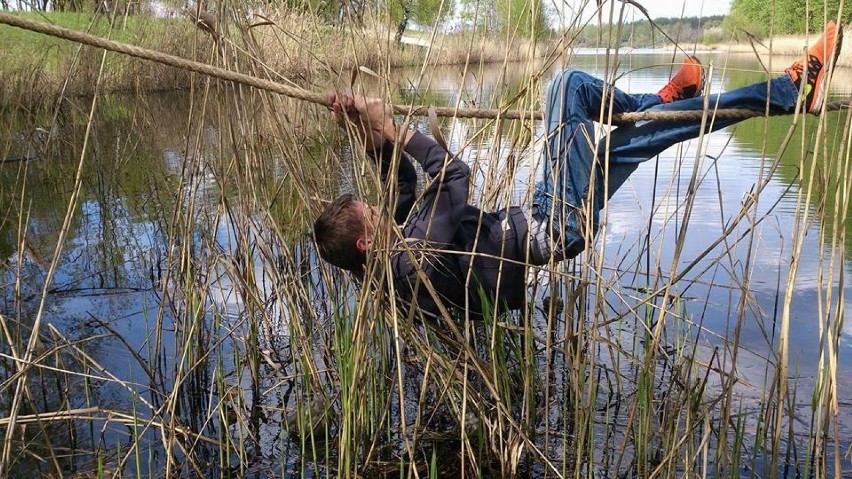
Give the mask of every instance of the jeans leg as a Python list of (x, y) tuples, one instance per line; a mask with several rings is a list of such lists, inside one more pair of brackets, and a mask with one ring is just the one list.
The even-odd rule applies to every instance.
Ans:
[[(571, 258), (584, 249), (583, 231), (584, 221), (579, 215), (584, 210), (592, 177), (592, 171), (597, 171), (595, 149), (596, 140), (592, 121), (600, 119), (602, 109), (612, 104), (614, 113), (642, 111), (661, 104), (659, 96), (652, 94), (627, 94), (582, 71), (567, 69), (556, 76), (548, 90), (546, 104), (545, 122), (547, 129), (543, 159), (544, 179), (536, 185), (533, 203), (533, 215), (540, 220), (545, 219), (552, 221), (554, 235), (561, 239), (564, 257)], [(593, 207), (587, 209), (593, 215), (592, 222), (593, 228), (598, 224), (597, 215), (603, 204), (603, 198), (598, 194), (593, 194)], [(595, 193), (602, 191), (599, 181), (595, 182)], [(635, 169), (635, 165), (625, 165), (623, 169)]]
[[(698, 137), (701, 132), (701, 121), (664, 122), (651, 121), (645, 121), (619, 127), (610, 134), (609, 155), (610, 174), (608, 180), (608, 189), (610, 196), (623, 184), (629, 174), (620, 174), (628, 170), (633, 171), (639, 163), (650, 159), (674, 144)], [(709, 109), (749, 109), (762, 112), (769, 108), (770, 112), (781, 113), (793, 111), (798, 95), (798, 89), (786, 73), (767, 82), (755, 84), (720, 94), (709, 96)], [(700, 97), (650, 107), (650, 111), (670, 111), (703, 110), (704, 99)], [(741, 119), (713, 119), (710, 110), (705, 132), (715, 131), (742, 121)], [(598, 153), (602, 159), (606, 143), (603, 139), (598, 146)], [(612, 174), (615, 169), (619, 174)]]
[[(647, 110), (662, 111), (703, 110), (704, 101), (702, 97), (664, 104), (656, 94), (626, 94), (581, 71), (569, 69), (556, 76), (548, 91), (545, 118), (547, 128), (543, 181), (537, 184), (534, 196), (533, 215), (538, 218), (551, 218), (555, 234), (560, 236), (565, 259), (575, 256), (585, 248), (582, 231), (584, 221), (579, 215), (584, 209), (590, 184), (594, 177), (593, 203), (587, 210), (592, 216), (592, 226), (597, 227), (599, 212), (603, 204), (603, 171), (599, 163), (606, 158), (607, 141), (595, 141), (592, 121), (600, 118), (601, 107), (609, 105), (611, 99), (615, 113)], [(698, 137), (701, 131), (701, 123), (696, 121), (669, 122), (646, 121), (618, 127), (609, 137), (609, 163), (608, 192), (610, 196), (621, 186), (638, 165), (677, 143)], [(791, 112), (795, 106), (799, 91), (786, 74), (765, 83), (758, 83), (708, 98), (710, 108), (726, 109), (730, 108), (763, 111), (768, 107), (771, 112)], [(717, 119), (704, 128), (707, 133), (738, 123), (739, 119)]]

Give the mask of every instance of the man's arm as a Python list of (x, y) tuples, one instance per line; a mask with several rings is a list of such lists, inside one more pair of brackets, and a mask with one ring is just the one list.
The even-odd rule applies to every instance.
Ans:
[(402, 247), (389, 259), (397, 297), (409, 302), (409, 306), (423, 312), (440, 315), (443, 307), (454, 306), (464, 308), (467, 291), (456, 287), (453, 292), (442, 288), (435, 297), (421, 282), (424, 278), (437, 279), (443, 288), (454, 282), (438, 279), (450, 274), (462, 274), (453, 281), (460, 282), (465, 274), (453, 272), (455, 263), (450, 255), (440, 254), (435, 250), (453, 250), (455, 241), (468, 200), (470, 170), (466, 164), (440, 146), (432, 139), (419, 133), (413, 133), (408, 139), (405, 150), (410, 156), (421, 164), (431, 180), (423, 197), (421, 205), (411, 216), (403, 231), (405, 241), (397, 246)]
[(328, 100), (339, 124), (354, 124), (361, 132), (361, 136), (369, 141), (368, 146), (378, 145), (379, 136), (387, 142), (394, 142), (420, 164), (433, 181), (424, 195), (423, 204), (414, 217), (409, 220), (404, 232), (406, 237), (425, 240), (434, 247), (450, 244), (457, 232), (462, 215), (467, 205), (470, 169), (461, 160), (451, 155), (433, 140), (413, 130), (399, 127), (395, 124), (390, 106), (380, 99), (355, 96), (330, 94)]
[[(395, 223), (402, 224), (406, 221), (414, 203), (417, 181), (417, 176), (416, 171), (408, 156), (403, 154), (399, 156), (396, 172), (396, 178), (398, 191), (398, 195), (394, 215)], [(380, 149), (370, 154), (379, 161), (382, 184), (387, 185), (389, 180), (393, 160), (394, 144), (389, 141), (384, 141)]]
[(445, 150), (432, 139), (420, 133), (414, 132), (408, 137), (405, 151), (420, 164), (432, 180), (424, 196), (422, 205), (410, 220), (404, 231), (406, 237), (426, 240), (433, 247), (450, 244), (458, 229), (462, 215), (468, 203), (470, 169), (466, 164)]

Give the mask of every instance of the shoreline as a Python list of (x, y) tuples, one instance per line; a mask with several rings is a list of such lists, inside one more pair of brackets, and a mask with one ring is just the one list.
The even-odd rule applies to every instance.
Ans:
[[(613, 49), (589, 47), (567, 47), (560, 53), (553, 48), (558, 42), (554, 38), (537, 41), (517, 40), (510, 42), (495, 36), (477, 36), (470, 33), (444, 34), (436, 37), (432, 47), (394, 43), (392, 32), (382, 24), (367, 22), (362, 28), (345, 30), (317, 23), (317, 19), (285, 12), (276, 16), (273, 24), (252, 30), (254, 51), (245, 52), (238, 35), (224, 32), (219, 46), (207, 35), (193, 29), (190, 20), (137, 18), (132, 30), (122, 30), (123, 41), (185, 58), (199, 60), (278, 81), (292, 81), (303, 86), (350, 78), (359, 66), (378, 71), (405, 66), (478, 64), (526, 62), (555, 55), (595, 55)], [(61, 95), (84, 96), (94, 93), (101, 50), (84, 46), (76, 62), (72, 61), (77, 44), (63, 40), (47, 39), (34, 33), (15, 31), (18, 49), (13, 42), (0, 58), (0, 105), (34, 105), (53, 101)], [(101, 83), (101, 91), (109, 93), (138, 93), (189, 89), (200, 76), (170, 67), (111, 53)], [(705, 54), (759, 55), (762, 61), (770, 56), (795, 60), (817, 36), (778, 36), (761, 44), (725, 43), (710, 45), (667, 45), (655, 48), (621, 47), (619, 53), (633, 55), (667, 53), (676, 50)], [(838, 67), (852, 67), (852, 48), (842, 50), (837, 63)], [(151, 31), (170, 34), (156, 38)]]

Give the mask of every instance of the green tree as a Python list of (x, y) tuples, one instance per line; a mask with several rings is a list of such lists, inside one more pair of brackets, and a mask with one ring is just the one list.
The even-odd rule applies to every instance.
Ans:
[(524, 38), (537, 38), (546, 33), (548, 29), (541, 0), (496, 0), (496, 21), (500, 32), (503, 33), (515, 34)]
[(397, 32), (396, 41), (398, 42), (408, 26), (409, 21), (425, 27), (431, 27), (437, 24), (439, 28), (451, 17), (454, 9), (454, 0), (389, 0), (387, 7), (389, 11), (391, 21), (397, 24)]
[[(762, 37), (771, 33), (788, 34), (820, 31), (824, 26), (827, 19), (836, 18), (842, 0), (810, 0), (806, 2), (801, 0), (733, 0), (731, 7), (731, 13), (725, 21), (723, 25), (727, 34), (744, 31), (757, 36)], [(852, 12), (844, 8), (843, 22), (848, 22), (852, 17)]]
[(411, 0), (410, 4), (411, 20), (417, 24), (425, 26), (432, 26), (436, 24), (440, 27), (451, 17), (456, 3), (452, 0)]

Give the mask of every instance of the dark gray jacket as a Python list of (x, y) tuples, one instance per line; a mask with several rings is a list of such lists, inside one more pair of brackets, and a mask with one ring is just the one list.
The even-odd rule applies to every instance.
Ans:
[[(427, 313), (440, 314), (439, 304), (443, 304), (448, 310), (463, 314), (467, 311), (473, 319), (480, 319), (489, 304), (496, 305), (500, 311), (522, 308), (526, 302), (527, 221), (521, 209), (515, 206), (489, 213), (468, 204), (470, 169), (463, 161), (447, 152), (432, 139), (416, 132), (404, 151), (420, 164), (430, 179), (416, 209), (412, 211), (416, 196), (417, 174), (406, 154), (399, 159), (397, 171), (399, 195), (394, 217), (403, 229), (404, 239), (394, 246), (391, 260), (392, 276), (396, 293), (401, 304)], [(393, 154), (393, 144), (385, 143), (380, 153), (382, 179), (387, 179)], [(428, 278), (435, 295), (421, 281)]]

